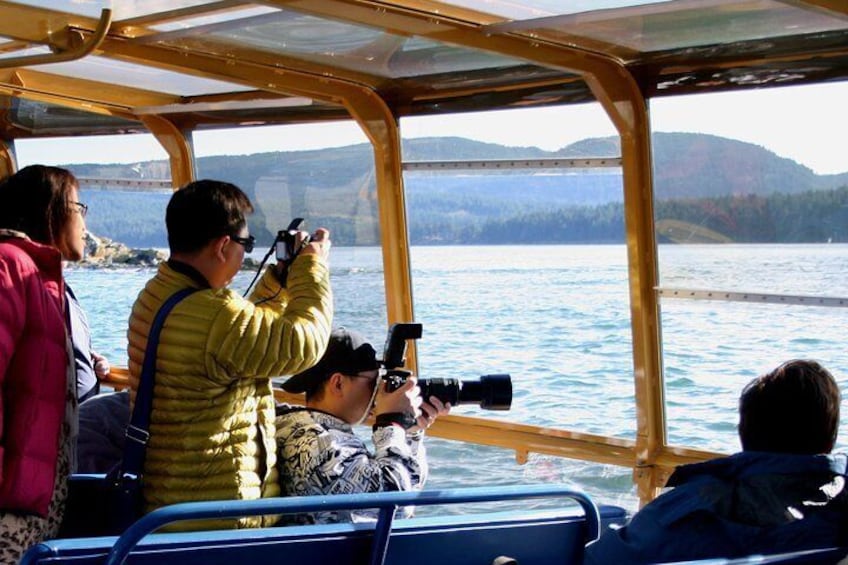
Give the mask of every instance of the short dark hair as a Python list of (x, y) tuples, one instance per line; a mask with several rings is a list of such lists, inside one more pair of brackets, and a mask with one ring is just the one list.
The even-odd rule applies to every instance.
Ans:
[(40, 165), (30, 165), (5, 179), (0, 185), (0, 195), (3, 199), (3, 205), (0, 211), (0, 228), (12, 229), (26, 233), (35, 242), (56, 246), (59, 235), (73, 212), (70, 201), (72, 188), (79, 186), (77, 180), (71, 172), (63, 168)]
[(246, 225), (246, 216), (253, 212), (253, 207), (247, 195), (235, 185), (226, 182), (211, 180), (199, 180), (190, 183), (174, 192), (168, 204), (166, 212), (166, 226), (168, 234), (168, 241), (171, 252), (193, 253), (201, 249), (214, 239), (225, 235), (234, 236)]
[(819, 454), (828, 453), (832, 450), (837, 438), (840, 410), (840, 393), (837, 383), (829, 371), (814, 360), (789, 360), (770, 372), (755, 379), (744, 388), (739, 400), (739, 434), (743, 450), (803, 454)]

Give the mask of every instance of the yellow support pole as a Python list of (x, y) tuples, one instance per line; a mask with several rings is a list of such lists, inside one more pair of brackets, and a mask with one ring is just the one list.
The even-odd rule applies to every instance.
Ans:
[[(412, 295), (411, 266), (401, 159), (401, 143), (397, 120), (377, 93), (369, 89), (363, 89), (358, 93), (351, 93), (346, 97), (345, 106), (366, 134), (373, 146), (378, 199), (388, 323), (414, 321)], [(414, 342), (408, 349), (407, 366), (417, 371), (416, 352)]]
[(195, 176), (193, 151), (185, 135), (170, 121), (155, 115), (144, 115), (139, 118), (156, 138), (169, 155), (172, 183), (175, 190), (194, 180)]
[(658, 284), (658, 273), (653, 202), (653, 185), (650, 128), (647, 105), (634, 79), (623, 66), (611, 74), (604, 69), (585, 76), (587, 83), (608, 114), (619, 132), (621, 141), (624, 192), (626, 240), (628, 255), (635, 393), (637, 417), (636, 462), (634, 477), (641, 504), (645, 504), (657, 496), (666, 479), (657, 466), (657, 460), (666, 447), (666, 422), (662, 365), (659, 306), (655, 289)]
[(14, 153), (7, 142), (4, 141), (0, 141), (0, 179), (4, 179), (15, 173), (17, 169), (17, 165)]

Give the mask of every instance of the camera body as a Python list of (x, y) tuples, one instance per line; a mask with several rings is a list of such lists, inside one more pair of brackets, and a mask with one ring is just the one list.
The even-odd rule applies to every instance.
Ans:
[[(511, 375), (505, 374), (482, 375), (479, 380), (462, 380), (455, 378), (447, 378), (417, 379), (422, 398), (426, 401), (433, 395), (444, 403), (449, 403), (453, 406), (464, 404), (476, 404), (486, 410), (510, 410), (512, 398)], [(383, 376), (387, 391), (394, 391), (402, 386), (411, 373), (399, 367), (404, 365), (407, 339), (420, 339), (423, 325), (411, 323), (396, 323), (390, 327), (384, 349), (383, 365), (387, 372)]]
[[(295, 218), (290, 224), (286, 230), (279, 231), (275, 240), (275, 255), (278, 262), (290, 263), (296, 257), (300, 250), (300, 248), (296, 248), (296, 236), (304, 222), (303, 218)], [(305, 246), (312, 239), (307, 235), (302, 243), (301, 248)]]

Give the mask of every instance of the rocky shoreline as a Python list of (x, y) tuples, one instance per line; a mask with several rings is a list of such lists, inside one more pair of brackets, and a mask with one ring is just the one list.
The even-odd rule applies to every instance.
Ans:
[[(121, 243), (86, 232), (85, 243), (85, 257), (74, 265), (82, 267), (104, 268), (139, 267), (155, 267), (160, 263), (168, 259), (168, 253), (159, 249), (149, 248), (131, 248)], [(245, 258), (242, 269), (254, 269), (258, 266), (258, 262), (251, 258)]]
[(79, 266), (102, 267), (154, 267), (168, 258), (168, 253), (155, 249), (135, 249), (118, 242), (86, 232), (85, 243), (85, 256), (78, 264)]

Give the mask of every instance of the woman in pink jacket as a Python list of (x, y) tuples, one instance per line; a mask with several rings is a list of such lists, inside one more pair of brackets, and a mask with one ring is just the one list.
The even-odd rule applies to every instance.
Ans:
[(0, 563), (15, 563), (30, 546), (57, 534), (67, 493), (67, 478), (73, 465), (77, 421), (76, 376), (71, 356), (62, 273), (62, 259), (79, 260), (84, 252), (85, 205), (79, 202), (77, 180), (65, 169), (35, 165), (23, 169), (0, 184), (0, 303)]

